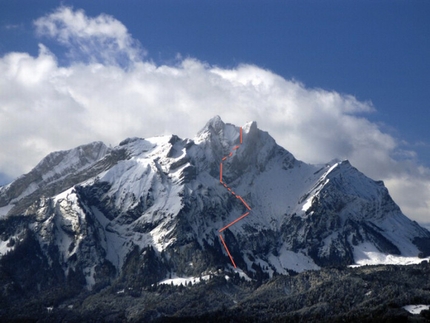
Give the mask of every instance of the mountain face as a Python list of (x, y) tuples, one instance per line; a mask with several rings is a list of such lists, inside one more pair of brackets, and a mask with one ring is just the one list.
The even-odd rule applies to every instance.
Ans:
[[(150, 286), (170, 277), (200, 276), (234, 269), (219, 238), (219, 230), (245, 213), (247, 209), (220, 181), (220, 163), (225, 156), (221, 179), (251, 207), (250, 214), (222, 232), (224, 239), (241, 275), (258, 278), (328, 267), (339, 267), (387, 259), (408, 259), (430, 257), (430, 232), (407, 218), (391, 198), (383, 183), (369, 179), (346, 161), (335, 160), (323, 165), (310, 165), (295, 159), (293, 155), (278, 145), (268, 133), (258, 129), (255, 122), (248, 123), (241, 128), (223, 122), (218, 116), (209, 121), (194, 139), (182, 139), (174, 135), (144, 139), (130, 137), (111, 149), (99, 141), (67, 151), (50, 153), (32, 171), (0, 189), (0, 270), (5, 278), (6, 290), (41, 289), (68, 283), (73, 288), (100, 288), (118, 280), (132, 282), (140, 286)], [(244, 141), (239, 145), (240, 131)], [(20, 281), (19, 287), (9, 281)]]

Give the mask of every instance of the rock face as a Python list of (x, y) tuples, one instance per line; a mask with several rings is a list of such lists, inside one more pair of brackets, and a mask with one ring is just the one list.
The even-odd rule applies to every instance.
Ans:
[[(218, 238), (218, 230), (244, 213), (245, 207), (219, 183), (220, 162), (239, 141), (239, 127), (224, 123), (218, 116), (209, 121), (194, 139), (181, 139), (174, 135), (147, 139), (128, 138), (112, 149), (99, 142), (48, 155), (32, 171), (0, 189), (0, 245), (1, 263), (8, 259), (9, 264), (23, 265), (26, 259), (13, 256), (30, 252), (35, 265), (53, 274), (37, 285), (28, 287), (35, 289), (62, 283), (79, 284), (89, 289), (107, 285), (115, 279), (126, 279), (147, 287), (171, 276), (195, 276), (233, 268)], [(382, 183), (371, 180), (357, 170), (347, 161), (332, 161), (324, 165), (310, 165), (295, 159), (293, 155), (278, 145), (268, 133), (258, 129), (254, 121), (243, 126), (243, 143), (224, 164), (223, 180), (250, 204), (252, 210), (247, 217), (224, 231), (225, 240), (238, 267), (251, 277), (270, 276), (326, 267), (351, 265), (372, 257), (429, 257), (430, 233), (403, 215)]]

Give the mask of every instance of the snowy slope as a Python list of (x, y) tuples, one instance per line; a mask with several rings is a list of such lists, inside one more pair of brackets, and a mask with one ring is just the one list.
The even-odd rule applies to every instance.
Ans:
[[(99, 161), (109, 153), (109, 149), (103, 142), (94, 142), (89, 144), (80, 146), (71, 150), (54, 152), (45, 157), (31, 172), (22, 176), (8, 185), (0, 188), (0, 218), (8, 214), (12, 210), (17, 203), (26, 206), (30, 203), (42, 195), (53, 195), (75, 184), (77, 180), (85, 178), (87, 176), (79, 177), (79, 175), (92, 168)], [(22, 212), (21, 208), (17, 213)]]
[(421, 225), (422, 227), (428, 229), (426, 230), (430, 230), (430, 223), (420, 223), (420, 227)]
[[(239, 146), (240, 128), (215, 117), (192, 139), (181, 139), (174, 135), (149, 138), (128, 138), (112, 149), (101, 143), (95, 143), (64, 152), (51, 153), (30, 172), (9, 185), (0, 189), (0, 215), (6, 220), (23, 215), (30, 221), (28, 227), (36, 236), (46, 257), (62, 268), (66, 276), (71, 272), (82, 272), (89, 287), (97, 283), (106, 272), (118, 275), (139, 263), (134, 270), (149, 281), (161, 281), (174, 273), (177, 277), (197, 277), (222, 268), (233, 268), (218, 238), (218, 230), (243, 215), (247, 208), (220, 183), (220, 160), (229, 154), (223, 165), (223, 181), (252, 207), (249, 215), (223, 232), (226, 243), (238, 267), (252, 278), (262, 274), (298, 272), (329, 266), (390, 262), (408, 262), (430, 256), (430, 233), (403, 215), (388, 193), (382, 182), (376, 182), (366, 177), (346, 161), (335, 160), (323, 165), (310, 165), (295, 159), (293, 155), (278, 145), (268, 133), (258, 129), (255, 121), (243, 125), (243, 142)], [(3, 254), (13, 249), (10, 241), (27, 229), (19, 228), (3, 235), (0, 250)]]

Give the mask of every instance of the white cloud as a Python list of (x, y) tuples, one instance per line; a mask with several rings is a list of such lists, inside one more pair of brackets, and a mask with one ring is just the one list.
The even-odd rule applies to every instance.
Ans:
[(102, 14), (94, 18), (87, 17), (82, 9), (74, 11), (68, 7), (61, 7), (52, 13), (38, 19), (34, 23), (36, 28), (36, 32), (41, 36), (46, 36), (55, 39), (70, 49), (69, 55), (75, 59), (86, 59), (92, 62), (100, 62), (112, 64), (126, 65), (139, 59), (140, 55), (143, 53), (138, 42), (134, 40), (128, 32), (126, 27), (122, 23), (111, 16)]
[[(6, 176), (17, 176), (28, 171), (50, 151), (65, 149), (96, 140), (101, 140), (115, 145), (124, 138), (132, 136), (148, 137), (161, 134), (174, 133), (184, 137), (193, 137), (209, 118), (218, 114), (226, 121), (239, 125), (251, 120), (256, 120), (260, 128), (268, 132), (283, 146), (298, 158), (310, 163), (323, 163), (335, 158), (348, 158), (353, 165), (373, 178), (385, 180), (395, 200), (407, 215), (419, 221), (427, 222), (430, 206), (430, 170), (417, 165), (414, 153), (363, 116), (375, 110), (370, 102), (361, 102), (350, 96), (319, 89), (310, 89), (295, 80), (287, 80), (274, 73), (252, 65), (241, 65), (232, 69), (211, 66), (195, 59), (178, 57), (176, 66), (157, 65), (139, 57), (140, 50), (123, 25), (112, 17), (104, 15), (94, 18), (87, 17), (83, 11), (62, 8), (36, 21), (37, 30), (42, 34), (56, 39), (65, 45), (75, 57), (67, 67), (59, 66), (57, 57), (41, 44), (37, 58), (25, 53), (10, 53), (0, 59), (0, 138), (2, 145), (0, 152), (0, 169)], [(117, 62), (124, 54), (131, 63), (126, 68)]]
[(422, 167), (414, 167), (413, 172), (400, 168), (398, 172), (390, 178), (385, 181), (385, 183), (389, 189), (392, 196), (401, 208), (403, 213), (416, 220), (419, 222), (430, 223), (429, 213), (430, 207), (430, 170)]

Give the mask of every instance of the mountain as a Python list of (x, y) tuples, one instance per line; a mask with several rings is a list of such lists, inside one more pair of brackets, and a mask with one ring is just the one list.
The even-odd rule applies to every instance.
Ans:
[[(347, 161), (334, 160), (323, 165), (311, 165), (295, 159), (293, 155), (278, 145), (268, 133), (259, 129), (254, 121), (239, 127), (225, 123), (218, 117), (213, 117), (193, 139), (182, 139), (175, 135), (149, 138), (128, 138), (112, 149), (98, 141), (70, 150), (48, 154), (32, 171), (0, 189), (0, 270), (6, 295), (56, 288), (67, 285), (71, 289), (85, 288), (96, 290), (115, 283), (139, 288), (151, 286), (176, 277), (193, 277), (200, 279), (224, 272), (235, 272), (247, 279), (261, 280), (279, 274), (287, 275), (327, 267), (344, 267), (349, 265), (387, 263), (411, 263), (430, 256), (430, 232), (406, 217), (391, 198), (383, 183), (366, 177)], [(221, 239), (219, 230), (247, 213), (246, 217), (221, 232)], [(235, 268), (227, 254), (227, 249), (234, 260)]]

